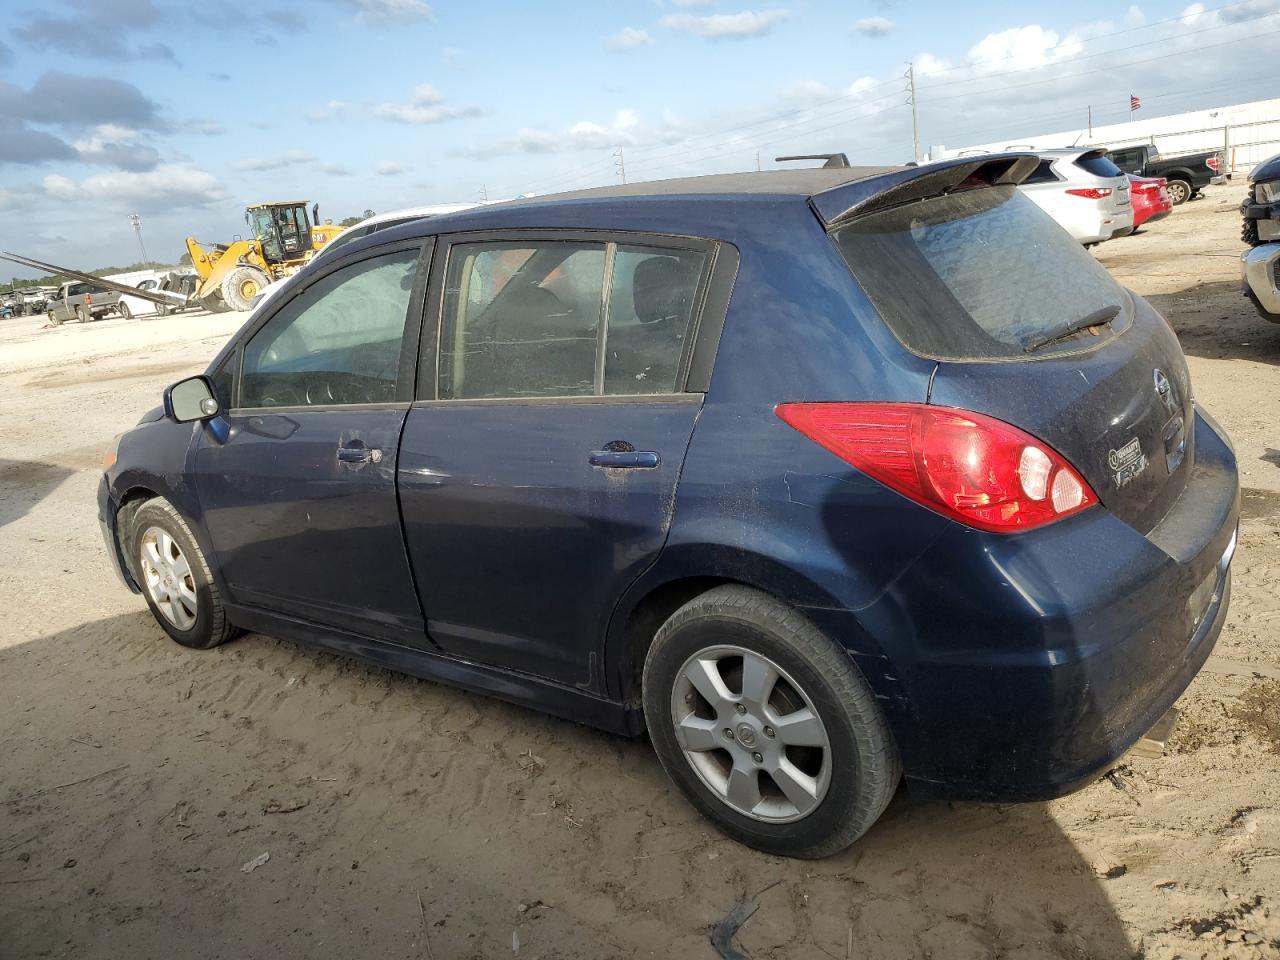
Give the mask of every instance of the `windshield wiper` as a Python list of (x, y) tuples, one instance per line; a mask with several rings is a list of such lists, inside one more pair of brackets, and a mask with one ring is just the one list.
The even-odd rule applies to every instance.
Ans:
[(1102, 326), (1114, 320), (1120, 313), (1122, 309), (1120, 305), (1109, 305), (1096, 310), (1061, 330), (1044, 336), (1027, 344), (1024, 348), (1024, 353), (1032, 353), (1044, 347), (1066, 339), (1078, 332), (1085, 329)]

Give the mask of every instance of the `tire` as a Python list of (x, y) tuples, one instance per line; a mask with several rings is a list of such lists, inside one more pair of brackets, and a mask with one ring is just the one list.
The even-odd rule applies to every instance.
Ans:
[(252, 308), (253, 302), (271, 280), (263, 271), (247, 266), (239, 266), (230, 271), (224, 278), (221, 285), (222, 299), (229, 309), (236, 311), (246, 311)]
[(79, 305), (75, 308), (75, 312), (78, 322), (83, 324), (89, 321), (90, 317), (88, 312), (82, 305)]
[[(184, 519), (166, 499), (156, 498), (145, 502), (135, 513), (129, 533), (129, 558), (137, 581), (156, 621), (174, 641), (183, 646), (198, 649), (213, 648), (234, 637), (239, 631), (227, 621), (220, 593), (204, 556)], [(167, 603), (163, 598), (166, 594), (172, 598)]]
[(170, 315), (172, 308), (167, 304), (157, 304), (156, 307), (155, 313), (157, 317), (166, 317)]
[[(845, 849), (869, 829), (889, 804), (900, 778), (900, 762), (892, 734), (870, 688), (846, 652), (792, 608), (760, 591), (736, 585), (715, 588), (681, 606), (658, 630), (643, 667), (643, 705), (648, 731), (663, 768), (692, 804), (730, 837), (766, 853), (808, 859), (824, 857)], [(696, 674), (702, 686), (726, 691), (718, 710), (693, 682)], [(768, 676), (771, 667), (775, 678), (759, 685), (743, 683), (743, 675)], [(744, 685), (765, 691), (766, 708), (757, 707), (762, 699), (743, 692)], [(796, 724), (807, 707), (820, 723)], [(738, 805), (728, 797), (737, 787)], [(710, 674), (698, 665), (713, 662)], [(688, 733), (677, 734), (678, 721)]]
[(1176, 206), (1186, 202), (1192, 196), (1192, 188), (1188, 182), (1180, 179), (1170, 179), (1167, 183), (1167, 189), (1171, 202)]
[(131, 311), (127, 303), (121, 302), (118, 305), (118, 311), (121, 317), (126, 320), (131, 320), (132, 316)]
[(53, 311), (48, 311), (47, 315), (50, 322), (51, 323), (56, 326), (61, 325), (63, 321), (57, 317)]

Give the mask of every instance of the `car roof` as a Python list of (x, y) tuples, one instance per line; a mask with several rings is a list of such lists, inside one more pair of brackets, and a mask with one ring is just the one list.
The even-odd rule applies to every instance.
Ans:
[(978, 173), (995, 183), (1017, 183), (1036, 167), (1035, 155), (1023, 152), (991, 154), (940, 161), (927, 165), (796, 169), (723, 174), (632, 183), (503, 201), (406, 223), (357, 240), (345, 247), (351, 253), (419, 236), (491, 229), (637, 229), (642, 226), (653, 232), (683, 233), (714, 221), (723, 230), (725, 214), (732, 217), (745, 206), (775, 206), (781, 202), (807, 205), (830, 228), (883, 206), (946, 192)]
[(778, 195), (808, 197), (844, 184), (901, 169), (897, 166), (866, 167), (810, 168), (720, 174), (637, 182), (524, 198), (504, 202), (504, 206), (519, 205), (524, 206), (584, 199), (597, 199), (688, 196), (693, 195), (713, 196)]

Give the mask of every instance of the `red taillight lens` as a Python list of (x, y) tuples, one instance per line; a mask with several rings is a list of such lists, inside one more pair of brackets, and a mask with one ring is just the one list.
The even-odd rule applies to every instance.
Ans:
[(1212, 156), (1206, 160), (1206, 164), (1212, 171), (1216, 173), (1220, 170), (1221, 160), (1219, 156)]
[(1080, 188), (1078, 189), (1069, 189), (1065, 191), (1068, 194), (1095, 200), (1102, 199), (1110, 196), (1114, 191), (1110, 188)]
[(914, 501), (969, 526), (992, 532), (1019, 532), (1048, 524), (1097, 503), (1097, 496), (1076, 470), (1051, 448), (1010, 424), (965, 410), (912, 403), (849, 403), (790, 403), (778, 405), (775, 412), (784, 422), (869, 476)]

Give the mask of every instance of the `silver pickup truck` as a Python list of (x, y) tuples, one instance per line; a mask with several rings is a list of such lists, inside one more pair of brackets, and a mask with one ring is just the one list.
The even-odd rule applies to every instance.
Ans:
[(1241, 255), (1242, 284), (1244, 293), (1253, 303), (1262, 317), (1280, 324), (1280, 154), (1254, 167), (1249, 176), (1250, 191), (1241, 209), (1244, 219), (1242, 239), (1251, 247)]
[(49, 321), (56, 325), (75, 319), (82, 323), (92, 319), (100, 319), (112, 313), (117, 313), (127, 319), (131, 316), (129, 307), (121, 301), (121, 295), (84, 281), (74, 281), (63, 284), (56, 294), (47, 301), (46, 310)]

